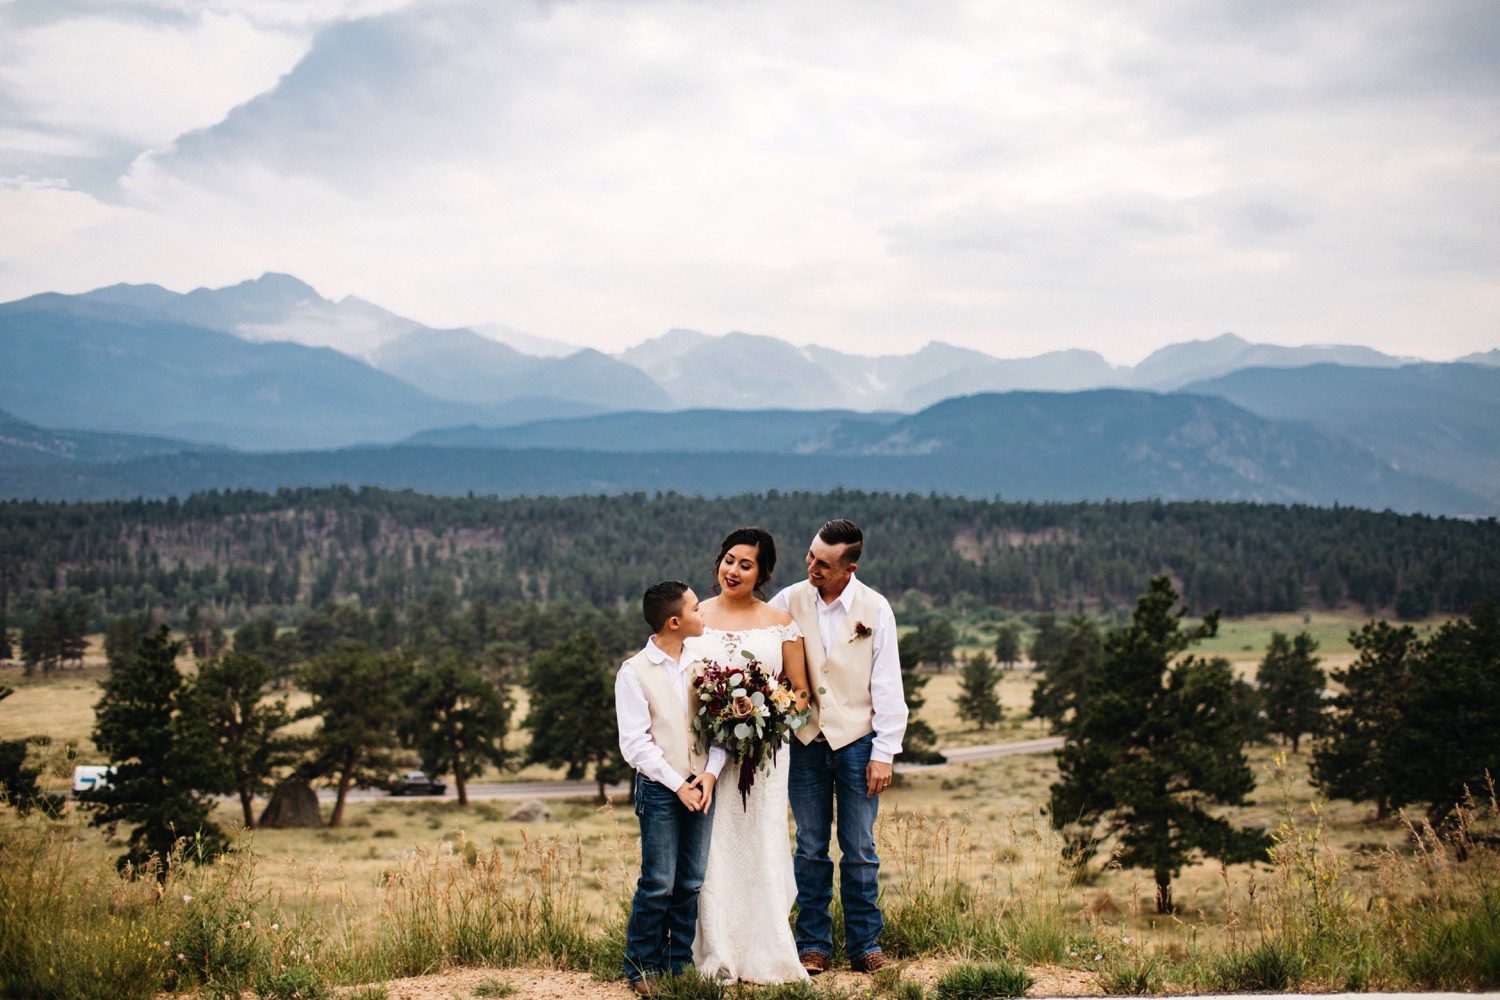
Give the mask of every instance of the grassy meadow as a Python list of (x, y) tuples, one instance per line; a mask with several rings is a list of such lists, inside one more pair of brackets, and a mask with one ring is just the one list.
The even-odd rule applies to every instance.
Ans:
[[(1057, 770), (1050, 754), (1010, 756), (904, 774), (882, 801), (880, 834), (887, 950), (903, 962), (863, 988), (902, 999), (953, 995), (938, 980), (982, 982), (990, 967), (1023, 970), (1068, 992), (1135, 993), (1301, 989), (1471, 988), (1500, 986), (1500, 866), (1492, 846), (1497, 830), (1493, 797), (1467, 815), (1467, 825), (1445, 838), (1402, 821), (1376, 822), (1369, 804), (1319, 802), (1307, 779), (1308, 757), (1261, 745), (1249, 750), (1260, 784), (1238, 820), (1276, 832), (1279, 847), (1264, 864), (1188, 866), (1174, 883), (1177, 913), (1156, 915), (1150, 872), (1106, 866), (1081, 874), (1067, 866), (1043, 810)], [(638, 863), (635, 821), (628, 804), (579, 799), (549, 802), (550, 819), (525, 825), (506, 819), (515, 802), (383, 799), (351, 802), (342, 829), (240, 831), (238, 804), (221, 803), (215, 819), (233, 833), (237, 852), (210, 867), (181, 866), (160, 888), (154, 879), (121, 880), (111, 864), (121, 848), (71, 806), (57, 821), (0, 811), (0, 969), (0, 994), (47, 996), (150, 996), (160, 990), (314, 998), (360, 984), (363, 1000), (384, 996), (380, 982), (456, 966), (543, 966), (617, 977), (625, 914)], [(0, 676), (18, 690), (0, 705), (0, 738), (50, 737), (33, 750), (54, 790), (65, 790), (73, 761), (90, 762), (89, 733), (101, 666), (41, 679)], [(1005, 721), (981, 732), (967, 727), (953, 712), (957, 670), (932, 677), (922, 712), (945, 745), (999, 743), (1047, 735), (1026, 716), (1033, 674), (1017, 668), (1000, 681)], [(1226, 623), (1210, 651), (1252, 673), (1271, 631), (1315, 631), (1328, 667), (1351, 655), (1343, 638), (1358, 619), (1296, 615)], [(795, 996), (842, 996), (840, 981), (827, 978)], [(682, 996), (719, 996), (711, 984), (681, 984)], [(544, 768), (527, 768), (521, 779), (558, 777)], [(970, 650), (993, 641), (971, 627)]]

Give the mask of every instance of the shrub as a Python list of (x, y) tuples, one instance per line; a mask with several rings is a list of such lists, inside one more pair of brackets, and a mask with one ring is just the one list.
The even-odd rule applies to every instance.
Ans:
[(936, 995), (943, 1000), (985, 1000), (1022, 996), (1034, 983), (1034, 979), (1021, 967), (1006, 962), (994, 962), (982, 964), (967, 964), (956, 966), (943, 975), (936, 985)]
[(1284, 992), (1301, 981), (1305, 963), (1303, 956), (1278, 943), (1265, 943), (1247, 951), (1233, 952), (1221, 957), (1211, 970), (1216, 989), (1228, 992)]
[(1104, 969), (1102, 985), (1107, 995), (1146, 995), (1162, 993), (1164, 984), (1164, 962), (1159, 956), (1152, 954), (1119, 960)]

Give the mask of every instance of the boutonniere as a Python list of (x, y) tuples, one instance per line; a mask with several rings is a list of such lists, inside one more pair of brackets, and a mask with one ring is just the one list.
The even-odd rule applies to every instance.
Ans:
[(853, 635), (849, 640), (850, 643), (860, 640), (870, 638), (873, 634), (873, 630), (862, 622), (855, 622), (853, 629)]

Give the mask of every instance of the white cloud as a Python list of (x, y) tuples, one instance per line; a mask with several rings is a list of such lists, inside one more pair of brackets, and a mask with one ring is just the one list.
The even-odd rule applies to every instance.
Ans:
[(126, 140), (145, 146), (164, 145), (188, 129), (212, 125), (236, 104), (273, 86), (280, 75), (294, 64), (305, 48), (305, 40), (293, 35), (259, 30), (241, 15), (206, 12), (183, 23), (151, 24), (120, 20), (111, 16), (89, 15), (60, 20), (19, 33), (0, 69), (0, 83), (19, 116), (74, 135)]
[[(76, 232), (74, 249), (123, 272), (147, 269), (132, 249), (149, 242), (155, 279), (179, 286), (232, 281), (269, 268), (294, 272), (330, 294), (354, 293), (437, 325), (487, 320), (612, 350), (674, 326), (752, 330), (872, 352), (911, 350), (933, 337), (1015, 354), (1078, 344), (1129, 362), (1161, 343), (1233, 329), (1256, 340), (1362, 340), (1395, 352), (1454, 355), (1494, 345), (1495, 260), (1500, 259), (1493, 125), (1500, 107), (1493, 61), (1481, 57), (1499, 19), (1485, 5), (1257, 5), (836, 4), (645, 2), (216, 4), (162, 3), (132, 22), (79, 17), (28, 28), (28, 56), (2, 77), (25, 112), (0, 121), (35, 148), (127, 134), (144, 149), (119, 184), (127, 210)], [(81, 26), (79, 53), (109, 54), (111, 41), (139, 43), (119, 78), (160, 84), (111, 93), (76, 54), (43, 71), (44, 56), (62, 51), (61, 25)], [(33, 254), (22, 233), (0, 291), (73, 274), (77, 259)], [(46, 161), (22, 164), (31, 175), (54, 175)]]

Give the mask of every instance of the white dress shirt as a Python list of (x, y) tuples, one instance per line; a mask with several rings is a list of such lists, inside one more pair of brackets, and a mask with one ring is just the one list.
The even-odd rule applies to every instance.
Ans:
[[(820, 592), (816, 597), (819, 632), (825, 655), (830, 653), (834, 636), (844, 635), (848, 612), (857, 588), (864, 588), (876, 602), (879, 609), (872, 633), (872, 668), (870, 688), (875, 737), (871, 754), (872, 760), (889, 764), (901, 750), (908, 714), (901, 678), (897, 627), (893, 611), (884, 596), (872, 591), (851, 574), (849, 582), (839, 596), (830, 603), (825, 603)], [(790, 588), (785, 588), (768, 603), (784, 611), (790, 611), (788, 595)]]
[[(626, 763), (646, 776), (676, 792), (687, 779), (666, 761), (665, 754), (651, 737), (651, 720), (649, 706), (634, 667), (627, 662), (617, 674), (615, 689), (616, 709), (620, 748)], [(687, 663), (672, 657), (656, 645), (654, 636), (647, 641), (645, 652), (651, 662), (669, 667), (685, 713), (689, 705), (689, 683)], [(710, 747), (705, 769), (717, 779), (727, 761), (727, 753), (720, 745)]]

